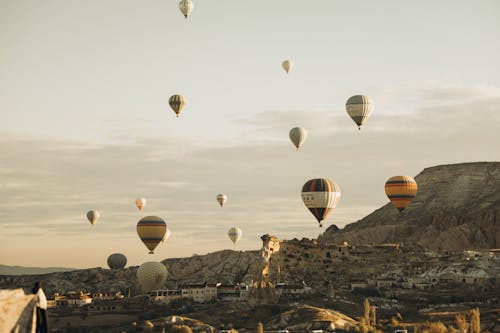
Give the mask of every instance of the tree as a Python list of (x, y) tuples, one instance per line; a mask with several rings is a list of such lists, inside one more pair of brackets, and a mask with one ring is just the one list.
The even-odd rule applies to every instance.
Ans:
[(264, 333), (264, 328), (262, 323), (260, 322), (259, 321), (257, 329), (258, 333)]
[(371, 306), (370, 309), (370, 325), (374, 327), (375, 327), (377, 323), (376, 316), (376, 308), (375, 306)]
[(471, 310), (470, 325), (470, 332), (473, 333), (480, 333), (480, 312), (479, 308), (476, 308)]
[(464, 314), (457, 314), (455, 317), (455, 321), (460, 332), (461, 333), (466, 333), (468, 329), (469, 325), (466, 319)]
[(363, 305), (364, 307), (364, 313), (363, 315), (364, 323), (369, 324), (370, 322), (370, 304), (368, 299), (366, 298), (365, 297)]

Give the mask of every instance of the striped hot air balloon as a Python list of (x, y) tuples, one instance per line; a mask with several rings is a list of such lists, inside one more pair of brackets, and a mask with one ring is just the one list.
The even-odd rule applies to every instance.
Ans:
[(223, 194), (218, 194), (216, 197), (216, 199), (220, 205), (222, 208), (227, 200), (227, 195)]
[(230, 239), (234, 244), (238, 243), (242, 236), (242, 231), (241, 229), (236, 227), (229, 228), (228, 235)]
[(416, 182), (412, 177), (408, 176), (393, 176), (386, 181), (385, 186), (385, 192), (388, 197), (394, 206), (400, 211), (404, 210), (410, 203), (416, 195), (418, 190), (418, 186)]
[(154, 250), (164, 237), (167, 229), (167, 225), (163, 219), (157, 216), (146, 216), (140, 220), (137, 224), (137, 232), (141, 240), (150, 251), (149, 253), (152, 254)]
[(169, 99), (169, 104), (172, 109), (176, 114), (177, 118), (180, 115), (186, 103), (186, 101), (184, 97), (182, 95), (176, 94), (177, 95), (172, 95)]
[(366, 122), (367, 118), (371, 115), (373, 108), (373, 104), (371, 100), (368, 96), (362, 95), (356, 95), (349, 98), (346, 103), (346, 110), (348, 114), (358, 126), (359, 131), (362, 125)]
[(341, 193), (339, 185), (333, 181), (325, 178), (320, 178), (316, 179), (312, 179), (306, 182), (303, 186), (301, 196), (305, 205), (316, 218), (322, 228), (322, 222), (327, 216), (329, 212), (334, 210), (340, 199)]

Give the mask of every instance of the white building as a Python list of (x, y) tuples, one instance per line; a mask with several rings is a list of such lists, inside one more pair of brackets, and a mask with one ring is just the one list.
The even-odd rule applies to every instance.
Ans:
[(156, 290), (150, 291), (147, 293), (149, 297), (152, 302), (159, 302), (168, 304), (172, 301), (174, 300), (181, 299), (182, 298), (182, 294), (181, 290), (171, 290), (165, 289), (163, 290)]
[(217, 286), (220, 284), (210, 284), (205, 283), (201, 284), (188, 284), (181, 287), (181, 294), (183, 298), (192, 298), (195, 302), (200, 303), (206, 303), (213, 302), (217, 300)]
[(59, 306), (64, 306), (79, 307), (87, 305), (92, 303), (92, 297), (89, 296), (89, 294), (81, 292), (79, 294), (75, 292), (68, 292), (68, 294), (66, 295), (54, 295), (54, 299), (58, 307)]
[(309, 293), (312, 291), (312, 288), (307, 286), (305, 283), (293, 284), (281, 283), (277, 283), (275, 288), (280, 296), (297, 296)]
[(248, 299), (249, 288), (246, 284), (242, 284), (230, 285), (223, 285), (219, 284), (217, 288), (217, 298), (223, 302), (246, 302)]

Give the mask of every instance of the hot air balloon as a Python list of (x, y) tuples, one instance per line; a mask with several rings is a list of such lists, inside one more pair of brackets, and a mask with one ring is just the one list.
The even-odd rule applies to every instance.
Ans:
[(321, 223), (327, 216), (329, 212), (334, 210), (340, 199), (341, 193), (339, 185), (333, 181), (325, 178), (321, 178), (317, 179), (312, 179), (306, 182), (303, 186), (301, 196), (305, 205), (317, 219), (320, 227), (322, 227)]
[(107, 262), (108, 266), (112, 269), (120, 269), (125, 267), (127, 262), (127, 260), (126, 256), (120, 253), (116, 253), (112, 254), (108, 257)]
[(141, 240), (150, 251), (149, 253), (151, 254), (155, 253), (153, 251), (162, 240), (165, 235), (167, 228), (165, 221), (161, 218), (157, 216), (146, 216), (140, 220), (137, 224), (137, 232)]
[(179, 3), (179, 8), (181, 12), (185, 17), (186, 18), (189, 16), (192, 11), (194, 7), (194, 3), (190, 0), (181, 0)]
[(89, 222), (93, 225), (97, 222), (100, 216), (100, 213), (98, 211), (94, 210), (89, 210), (86, 215)]
[(290, 139), (296, 147), (298, 151), (299, 149), (306, 139), (307, 137), (307, 131), (305, 128), (301, 127), (295, 127), (290, 130), (289, 135)]
[(170, 229), (167, 227), (165, 234), (162, 239), (162, 242), (166, 241), (170, 236), (171, 234)]
[(233, 227), (229, 229), (228, 234), (229, 237), (234, 244), (238, 243), (242, 236), (242, 231), (241, 229), (236, 227)]
[(138, 268), (137, 273), (137, 277), (141, 286), (144, 291), (148, 291), (162, 288), (167, 278), (168, 274), (167, 268), (163, 263), (159, 262), (145, 262)]
[(372, 112), (373, 104), (371, 100), (368, 96), (360, 95), (356, 95), (349, 98), (346, 103), (346, 110), (348, 114), (358, 126), (359, 131), (363, 125)]
[(218, 194), (216, 197), (217, 200), (221, 207), (223, 207), (225, 203), (227, 200), (227, 196), (224, 194)]
[(408, 176), (393, 176), (386, 181), (385, 186), (385, 192), (388, 197), (394, 206), (400, 211), (404, 210), (410, 203), (416, 195), (418, 190), (418, 186), (416, 182), (412, 177)]
[(290, 60), (286, 60), (282, 62), (282, 68), (286, 71), (287, 75), (291, 70), (293, 66), (293, 64)]
[(135, 203), (136, 207), (140, 210), (144, 209), (144, 208), (146, 205), (146, 199), (144, 198), (137, 198), (135, 201)]
[(172, 109), (176, 114), (177, 118), (180, 115), (186, 103), (185, 99), (182, 95), (176, 94), (177, 95), (172, 95), (169, 99), (169, 104)]

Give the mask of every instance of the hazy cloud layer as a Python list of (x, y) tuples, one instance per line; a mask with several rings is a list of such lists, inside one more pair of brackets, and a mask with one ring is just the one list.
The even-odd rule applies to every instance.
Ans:
[[(452, 86), (440, 87), (427, 86), (419, 88), (387, 89), (386, 94), (394, 97), (376, 105), (375, 112), (360, 133), (343, 110), (310, 110), (266, 111), (244, 118), (235, 119), (234, 124), (241, 127), (242, 136), (227, 140), (215, 141), (174, 137), (151, 137), (146, 134), (109, 144), (61, 141), (4, 133), (0, 135), (0, 193), (2, 200), (0, 204), (0, 261), (5, 264), (87, 266), (104, 265), (107, 254), (114, 252), (124, 252), (132, 265), (146, 259), (183, 256), (226, 248), (253, 249), (260, 247), (259, 235), (271, 233), (283, 238), (316, 237), (320, 231), (314, 219), (301, 202), (300, 189), (304, 182), (313, 177), (328, 177), (337, 181), (343, 190), (340, 204), (326, 224), (334, 223), (341, 226), (359, 219), (386, 202), (383, 185), (387, 178), (396, 174), (415, 175), (426, 167), (441, 164), (500, 159), (498, 126), (499, 122), (500, 91), (496, 88)], [(140, 216), (155, 213), (165, 218), (172, 231), (172, 239), (159, 246), (156, 256), (148, 256), (135, 231), (135, 225)], [(289, 128), (299, 125), (306, 127), (310, 136), (299, 153), (287, 139)], [(240, 226), (245, 234), (237, 247), (232, 246), (226, 234), (230, 226)], [(101, 211), (101, 220), (92, 228), (84, 215), (89, 208)], [(147, 197), (149, 203), (142, 214), (135, 209), (134, 199), (139, 196)], [(226, 208), (219, 208), (214, 196), (221, 191), (229, 196)], [(409, 99), (417, 101), (400, 112), (384, 112), (384, 107), (393, 110)]]

